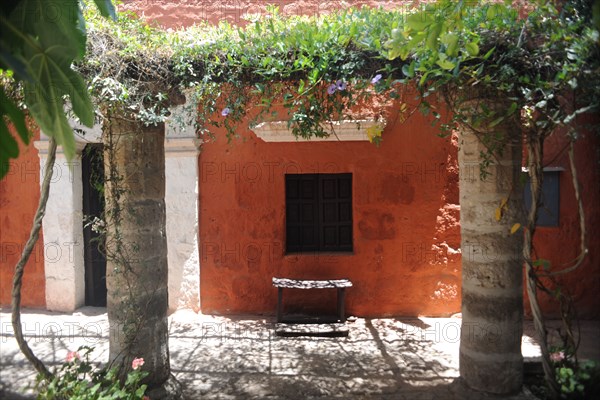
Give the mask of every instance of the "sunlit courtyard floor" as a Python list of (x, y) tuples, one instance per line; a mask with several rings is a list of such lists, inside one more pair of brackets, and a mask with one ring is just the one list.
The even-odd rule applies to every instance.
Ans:
[[(170, 349), (172, 372), (184, 386), (187, 399), (206, 398), (224, 399), (267, 398), (280, 399), (337, 398), (421, 399), (475, 399), (494, 398), (467, 390), (458, 378), (458, 356), (461, 320), (457, 318), (373, 319), (358, 318), (348, 323), (348, 337), (282, 337), (276, 336), (274, 318), (208, 316), (182, 310), (170, 316)], [(108, 323), (105, 309), (85, 307), (72, 314), (63, 314), (27, 309), (22, 317), (24, 331), (34, 352), (49, 366), (58, 366), (65, 360), (67, 352), (83, 345), (94, 346), (93, 358), (99, 362), (106, 362), (108, 357)], [(13, 335), (9, 310), (4, 308), (0, 312), (0, 399), (34, 398), (33, 392), (26, 387), (33, 383), (35, 374), (20, 352)], [(600, 322), (583, 322), (582, 329), (584, 357), (600, 360)], [(539, 348), (535, 342), (531, 322), (526, 322), (521, 350), (527, 362), (539, 358)], [(526, 390), (510, 399), (529, 399), (534, 397)]]

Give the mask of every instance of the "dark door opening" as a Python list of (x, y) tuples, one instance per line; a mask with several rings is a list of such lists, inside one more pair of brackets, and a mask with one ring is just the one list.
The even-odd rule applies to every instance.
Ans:
[(105, 307), (107, 302), (106, 273), (106, 259), (104, 249), (104, 236), (93, 228), (94, 222), (103, 219), (104, 203), (104, 196), (103, 189), (104, 179), (103, 150), (101, 144), (87, 144), (83, 151), (82, 158), (83, 204), (84, 224), (83, 230), (84, 242), (85, 282), (85, 304), (88, 306)]

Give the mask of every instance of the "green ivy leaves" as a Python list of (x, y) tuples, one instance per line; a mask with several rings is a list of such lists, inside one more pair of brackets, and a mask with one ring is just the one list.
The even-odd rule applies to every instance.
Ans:
[[(458, 71), (458, 67), (464, 63), (479, 56), (479, 36), (466, 26), (465, 19), (481, 20), (482, 9), (472, 7), (464, 2), (457, 2), (446, 0), (442, 0), (432, 4), (430, 4), (415, 12), (406, 16), (402, 27), (392, 30), (390, 39), (386, 42), (387, 56), (390, 60), (399, 57), (403, 60), (411, 59), (411, 69), (420, 72), (419, 86), (423, 86), (433, 76), (442, 83), (445, 79), (454, 79)], [(494, 7), (494, 13), (488, 10), (487, 14), (500, 15), (505, 6), (499, 5)], [(412, 78), (413, 74), (408, 71), (403, 71), (405, 75)], [(473, 9), (478, 11), (467, 14)]]

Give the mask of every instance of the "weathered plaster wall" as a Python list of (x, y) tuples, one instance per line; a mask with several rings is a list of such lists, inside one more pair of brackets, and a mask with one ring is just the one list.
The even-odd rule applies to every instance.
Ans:
[[(199, 159), (201, 298), (203, 312), (235, 313), (240, 312), (273, 313), (277, 292), (270, 283), (273, 276), (300, 278), (350, 278), (354, 283), (347, 296), (347, 312), (357, 315), (447, 315), (460, 311), (460, 259), (456, 251), (460, 243), (458, 224), (456, 150), (449, 140), (439, 138), (428, 120), (417, 114), (402, 125), (393, 115), (384, 132), (384, 143), (378, 148), (368, 142), (266, 143), (242, 127), (238, 132), (241, 138), (228, 144), (223, 132), (216, 132), (218, 140), (203, 145)], [(353, 174), (353, 220), (354, 254), (285, 254), (285, 200), (284, 177), (286, 173), (330, 173), (349, 172)], [(334, 305), (333, 293), (290, 293), (286, 294), (288, 310), (293, 310), (302, 295), (306, 308)]]
[[(574, 272), (557, 277), (557, 281), (572, 295), (576, 305), (578, 315), (585, 318), (600, 318), (600, 253), (600, 174), (600, 141), (598, 135), (592, 132), (580, 131), (582, 136), (575, 147), (576, 166), (585, 213), (588, 253), (584, 263)], [(558, 227), (538, 227), (534, 243), (536, 256), (549, 260), (553, 268), (561, 269), (571, 266), (579, 254), (580, 238), (579, 215), (572, 182), (572, 178), (567, 149), (568, 142), (562, 134), (552, 136), (547, 139), (544, 156), (544, 165), (551, 167), (562, 167), (566, 170), (560, 173), (560, 214)], [(558, 316), (556, 300), (543, 293), (540, 297), (543, 308)], [(551, 289), (556, 286), (550, 283)]]
[[(268, 292), (268, 299), (257, 299), (269, 290), (262, 279), (269, 279), (274, 268), (263, 260), (256, 265), (262, 269), (264, 277), (254, 274), (255, 258), (271, 251), (280, 254), (284, 249), (270, 250), (270, 246), (282, 246), (282, 241), (270, 243), (274, 236), (273, 232), (267, 234), (262, 231), (269, 230), (262, 222), (257, 222), (258, 233), (268, 239), (260, 250), (257, 242), (239, 241), (241, 223), (254, 224), (245, 218), (232, 217), (222, 220), (211, 214), (212, 207), (218, 208), (209, 197), (217, 195), (216, 203), (222, 202), (225, 210), (233, 206), (227, 202), (243, 202), (245, 209), (257, 206), (252, 201), (264, 201), (274, 214), (270, 216), (260, 216), (274, 221), (270, 229), (283, 229), (284, 217), (280, 209), (283, 191), (281, 178), (271, 187), (250, 185), (248, 181), (237, 188), (222, 189), (213, 193), (216, 173), (224, 186), (231, 185), (231, 181), (245, 172), (239, 168), (247, 168), (246, 173), (250, 173), (257, 168), (246, 163), (255, 162), (263, 173), (271, 173), (276, 165), (268, 164), (273, 156), (280, 167), (286, 163), (300, 162), (304, 170), (315, 171), (322, 164), (330, 161), (355, 173), (355, 179), (366, 177), (370, 189), (367, 195), (355, 187), (355, 198), (368, 196), (370, 202), (377, 192), (383, 206), (392, 204), (390, 213), (368, 209), (376, 207), (369, 202), (361, 205), (362, 226), (361, 252), (345, 259), (351, 261), (358, 258), (372, 269), (364, 274), (371, 276), (368, 281), (371, 288), (376, 286), (375, 282), (384, 282), (376, 289), (383, 294), (375, 302), (367, 299), (366, 303), (379, 303), (383, 299), (388, 299), (397, 295), (397, 299), (376, 309), (388, 313), (391, 309), (414, 310), (420, 308), (405, 302), (407, 283), (414, 284), (412, 280), (393, 283), (388, 279), (391, 267), (386, 264), (399, 254), (402, 261), (402, 249), (392, 250), (390, 232), (406, 235), (403, 215), (396, 219), (400, 206), (389, 199), (395, 196), (411, 196), (412, 189), (408, 188), (402, 179), (395, 183), (404, 172), (393, 169), (399, 165), (380, 161), (389, 154), (395, 159), (395, 147), (390, 149), (392, 139), (388, 138), (381, 149), (373, 150), (370, 144), (343, 144), (343, 150), (339, 152), (339, 146), (332, 150), (332, 144), (328, 144), (317, 152), (308, 144), (301, 144), (293, 151), (286, 144), (266, 145), (247, 132), (251, 142), (228, 147), (218, 143), (206, 146), (198, 164), (205, 169), (200, 172), (201, 186), (200, 223), (205, 225), (201, 231), (201, 240), (209, 241), (201, 246), (201, 259), (208, 260), (213, 257), (212, 253), (216, 251), (219, 258), (202, 271), (202, 297), (210, 298), (203, 308), (205, 312), (218, 309), (222, 311), (271, 309), (273, 304), (272, 293)], [(600, 246), (599, 213), (595, 206), (599, 200), (598, 153), (587, 143), (579, 143), (580, 179), (583, 184), (584, 200), (588, 210), (586, 215), (590, 253), (586, 262), (578, 272), (562, 280), (570, 287), (574, 288), (574, 294), (579, 306), (580, 315), (591, 317), (598, 316), (599, 310), (596, 293), (600, 288), (598, 252)], [(439, 154), (433, 160), (427, 152), (420, 153), (416, 150), (411, 155), (427, 162), (444, 162), (447, 172), (444, 184), (437, 187), (440, 203), (436, 208), (429, 208), (429, 213), (436, 211), (435, 225), (431, 225), (431, 216), (418, 208), (414, 208), (414, 215), (422, 215), (434, 232), (422, 249), (405, 246), (404, 260), (413, 257), (422, 258), (421, 253), (434, 249), (444, 256), (433, 261), (433, 265), (443, 265), (446, 256), (449, 263), (447, 269), (453, 271), (449, 275), (454, 279), (460, 272), (460, 254), (457, 250), (460, 243), (456, 164), (454, 151), (445, 159)], [(264, 11), (266, 2), (243, 0), (226, 0), (219, 2), (200, 0), (187, 0), (176, 2), (169, 0), (125, 0), (122, 9), (131, 10), (166, 27), (174, 28), (191, 25), (200, 21), (215, 23), (222, 20), (241, 25), (245, 24), (244, 14)], [(539, 228), (535, 247), (539, 254), (544, 254), (556, 265), (570, 261), (576, 256), (579, 235), (575, 202), (570, 184), (570, 176), (565, 153), (549, 165), (565, 167), (567, 171), (561, 175), (561, 226), (557, 228)], [(279, 5), (281, 14), (316, 14), (336, 9), (365, 5), (391, 7), (415, 5), (416, 1), (353, 1), (276, 0), (268, 2)], [(303, 268), (310, 273), (321, 264), (329, 266), (325, 271), (344, 272), (345, 260), (342, 256), (302, 258), (295, 260), (280, 255), (272, 259), (282, 263), (282, 267), (292, 272), (295, 266), (311, 264), (315, 266)], [(441, 283), (429, 284), (429, 288), (439, 285), (433, 292), (422, 291), (423, 302), (429, 303), (428, 296), (448, 296), (454, 299), (448, 303), (447, 309), (437, 308), (441, 312), (450, 312), (457, 308), (460, 290), (451, 284), (443, 283), (443, 278)], [(376, 162), (386, 165), (387, 170), (378, 175), (371, 169), (364, 170), (354, 159), (355, 152), (368, 159), (367, 154), (378, 154)], [(234, 280), (241, 300), (232, 306), (226, 300), (233, 295), (233, 283), (230, 276), (239, 266), (243, 252), (247, 252), (245, 272)], [(551, 139), (546, 148), (547, 160), (551, 159), (565, 146), (556, 139)], [(278, 192), (279, 197), (244, 192), (249, 188), (257, 192), (259, 187)], [(259, 146), (261, 150), (254, 158), (248, 157), (253, 154), (245, 147), (245, 154), (238, 154), (242, 146)], [(220, 261), (223, 255), (233, 259), (238, 267), (224, 267)], [(401, 144), (405, 151), (411, 154), (410, 147), (414, 142), (414, 138)], [(542, 298), (542, 305), (549, 310), (555, 309), (548, 298)], [(276, 146), (277, 151), (263, 152), (262, 146)], [(374, 279), (373, 268), (386, 272)], [(362, 299), (366, 293), (365, 286), (352, 289), (362, 291)], [(222, 269), (225, 280), (220, 282), (218, 269)], [(410, 128), (388, 127), (388, 132)], [(252, 279), (259, 281), (260, 291), (255, 291), (255, 283)], [(370, 259), (362, 252), (366, 249), (372, 252)], [(362, 304), (357, 309), (376, 308)], [(435, 141), (434, 133), (428, 132), (428, 138)], [(226, 221), (234, 221), (233, 226), (227, 228)], [(373, 244), (378, 238), (383, 238), (380, 245)], [(226, 155), (219, 155), (217, 149), (224, 150)], [(273, 197), (278, 201), (278, 206), (272, 205)], [(355, 236), (358, 232), (356, 224), (359, 219), (355, 219)], [(358, 269), (369, 269), (363, 263)], [(521, 7), (526, 2), (514, 1)], [(220, 168), (235, 168), (231, 172)], [(214, 242), (215, 238), (228, 244)], [(281, 236), (284, 231), (276, 231), (277, 235)], [(389, 304), (405, 304), (400, 307)], [(349, 301), (360, 301), (351, 297)], [(234, 201), (227, 198), (234, 195)], [(343, 157), (351, 157), (346, 162)], [(222, 299), (216, 304), (214, 299)], [(230, 240), (229, 230), (233, 232)], [(420, 235), (415, 241), (423, 239)], [(421, 193), (421, 188), (414, 193)], [(368, 150), (364, 155), (362, 149)], [(355, 270), (352, 275), (358, 276)], [(364, 164), (370, 164), (362, 159)]]
[[(275, 292), (269, 281), (274, 274), (301, 277), (347, 276), (357, 282), (348, 299), (349, 312), (366, 315), (399, 314), (449, 314), (459, 311), (460, 297), (459, 277), (460, 255), (458, 249), (460, 241), (456, 149), (447, 142), (437, 138), (428, 121), (418, 119), (404, 126), (390, 125), (384, 145), (379, 150), (369, 143), (287, 144), (267, 144), (246, 130), (242, 135), (248, 142), (237, 141), (232, 147), (224, 143), (224, 139), (204, 145), (199, 160), (201, 299), (203, 312), (272, 312)], [(283, 180), (285, 172), (352, 172), (354, 176), (354, 213), (355, 255), (322, 255), (284, 256), (284, 234), (285, 225)], [(223, 20), (240, 25), (245, 24), (244, 14), (264, 12), (267, 3), (254, 1), (160, 1), (126, 0), (122, 7), (169, 28), (188, 26), (201, 21), (216, 23)], [(316, 14), (349, 7), (366, 5), (388, 7), (410, 6), (416, 2), (378, 1), (280, 1), (268, 2), (279, 5), (281, 14)], [(318, 305), (329, 293), (312, 302)], [(252, 174), (260, 174), (260, 179), (254, 179)]]
[[(28, 237), (39, 199), (40, 161), (32, 141), (29, 146), (20, 146), (21, 152), (19, 158), (10, 162), (7, 176), (0, 181), (0, 304), (5, 305), (10, 304), (14, 268), (19, 259)], [(22, 294), (22, 305), (29, 307), (45, 307), (44, 249), (42, 233), (26, 267), (23, 283)], [(48, 255), (53, 257), (53, 249), (48, 248)]]

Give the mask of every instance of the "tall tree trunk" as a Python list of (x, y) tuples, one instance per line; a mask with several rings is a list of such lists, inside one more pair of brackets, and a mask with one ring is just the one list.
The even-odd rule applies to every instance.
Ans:
[[(462, 327), (460, 349), (460, 376), (470, 388), (491, 393), (504, 394), (518, 392), (522, 388), (523, 362), (521, 344), (523, 312), (523, 271), (522, 259), (523, 237), (519, 232), (511, 234), (511, 227), (518, 222), (522, 222), (522, 189), (519, 184), (522, 155), (521, 135), (517, 124), (509, 120), (483, 132), (480, 127), (476, 131), (467, 124), (460, 127), (459, 162), (462, 251)], [(503, 150), (487, 168), (489, 175), (482, 180), (480, 173), (481, 154), (488, 150), (482, 143), (482, 134), (489, 138), (492, 133)], [(481, 101), (473, 100), (463, 105), (472, 111), (474, 115), (483, 109)], [(502, 105), (483, 99), (488, 109), (501, 111)]]
[(169, 385), (170, 371), (168, 341), (167, 243), (166, 239), (164, 149), (165, 125), (145, 126), (140, 122), (112, 114), (104, 130), (105, 188), (107, 240), (107, 304), (110, 327), (110, 359), (113, 364), (122, 366), (124, 372), (130, 369), (132, 359), (142, 357), (145, 363), (142, 369), (151, 373), (145, 380), (150, 389), (160, 390), (151, 398), (173, 398), (164, 393), (164, 387)]

